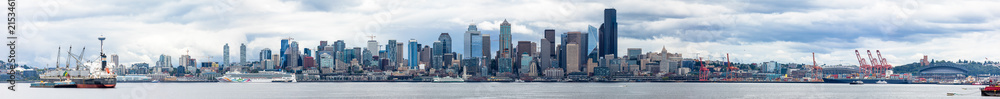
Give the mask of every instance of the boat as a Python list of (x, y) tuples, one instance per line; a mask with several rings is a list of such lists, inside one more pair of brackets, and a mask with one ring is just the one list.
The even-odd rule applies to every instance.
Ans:
[(257, 73), (244, 73), (236, 71), (229, 71), (231, 72), (227, 72), (224, 76), (215, 78), (220, 82), (228, 82), (247, 83), (251, 83), (272, 82), (297, 82), (294, 75), (287, 73), (280, 72), (274, 71), (261, 71)]
[(997, 84), (997, 83), (993, 83), (983, 88), (980, 88), (980, 89), (982, 96), (1000, 96), (1000, 85)]
[[(68, 60), (65, 68), (59, 68), (56, 62), (57, 70), (52, 70), (42, 74), (39, 74), (40, 82), (37, 83), (38, 87), (35, 88), (49, 88), (46, 86), (52, 85), (53, 88), (59, 85), (63, 85), (57, 87), (72, 88), (115, 88), (117, 83), (117, 78), (115, 74), (111, 70), (111, 68), (108, 68), (107, 55), (103, 51), (102, 48), (99, 56), (100, 56), (100, 68), (92, 69), (82, 61), (88, 61), (83, 59), (83, 51), (76, 56), (71, 52), (67, 52), (69, 59), (75, 60), (77, 65), (74, 69), (69, 68), (69, 64)], [(97, 38), (101, 41), (101, 48), (103, 47), (103, 41), (106, 39), (103, 35)], [(51, 83), (44, 83), (46, 82), (53, 82)], [(57, 62), (59, 60), (57, 57)]]
[(433, 82), (464, 82), (464, 79), (459, 77), (453, 77), (447, 76), (449, 77), (435, 77), (433, 78)]
[(876, 84), (889, 84), (885, 81), (881, 80), (879, 81), (877, 81)]
[(153, 81), (151, 77), (139, 75), (128, 75), (124, 76), (118, 76), (116, 77), (118, 82), (149, 82)]
[(848, 84), (855, 85), (861, 85), (865, 83), (862, 81), (853, 81), (855, 82), (851, 82)]
[(522, 83), (526, 81), (519, 79), (515, 80), (514, 82), (518, 83)]

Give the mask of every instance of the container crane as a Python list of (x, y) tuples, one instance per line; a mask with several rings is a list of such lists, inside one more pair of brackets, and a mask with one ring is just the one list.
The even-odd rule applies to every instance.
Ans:
[(699, 81), (707, 81), (709, 69), (708, 70), (706, 66), (704, 65), (708, 63), (706, 62), (700, 57), (699, 56), (698, 62), (702, 63), (701, 64), (701, 66), (700, 71), (701, 71), (699, 75)]
[(885, 72), (892, 69), (894, 67), (888, 63), (886, 59), (882, 57), (880, 51), (878, 50), (876, 50), (876, 53), (878, 57), (879, 58), (881, 63), (880, 66), (881, 64), (881, 69), (884, 69), (880, 71)]
[(860, 54), (859, 50), (855, 50), (856, 55), (859, 62), (860, 68), (861, 68), (860, 72), (863, 74), (868, 74), (870, 71), (869, 70), (871, 66), (866, 63), (865, 59), (860, 56)]

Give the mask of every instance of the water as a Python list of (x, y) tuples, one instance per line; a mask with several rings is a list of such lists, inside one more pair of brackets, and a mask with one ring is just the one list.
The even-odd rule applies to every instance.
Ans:
[[(917, 84), (873, 84), (859, 85), (816, 83), (392, 83), (383, 83), (119, 83), (118, 88), (110, 89), (65, 89), (43, 88), (28, 88), (28, 84), (19, 83), (18, 91), (12, 92), (8, 90), (0, 91), (0, 99), (233, 99), (237, 99), (318, 98), (427, 98), (442, 99), (465, 98), (529, 98), (608, 99), (666, 98), (675, 99), (808, 99), (812, 98), (831, 99), (907, 99), (930, 98), (934, 99), (947, 98), (999, 98), (997, 97), (981, 97), (977, 89), (984, 86), (968, 85), (939, 85)], [(950, 92), (961, 94), (954, 96), (946, 96)]]

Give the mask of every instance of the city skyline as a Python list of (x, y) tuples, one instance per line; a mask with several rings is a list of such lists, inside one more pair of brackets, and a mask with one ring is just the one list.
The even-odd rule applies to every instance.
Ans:
[[(53, 67), (56, 53), (55, 48), (68, 46), (97, 48), (97, 41), (89, 40), (101, 34), (108, 36), (105, 52), (121, 56), (120, 63), (129, 64), (139, 62), (154, 63), (159, 55), (180, 56), (191, 50), (191, 57), (203, 61), (221, 61), (220, 56), (218, 48), (228, 43), (246, 43), (248, 53), (257, 53), (264, 48), (279, 49), (278, 41), (283, 38), (295, 38), (301, 50), (316, 45), (321, 41), (345, 40), (347, 48), (356, 47), (365, 47), (368, 36), (375, 36), (380, 45), (390, 39), (401, 40), (416, 39), (421, 45), (432, 45), (440, 33), (452, 33), (451, 38), (462, 38), (470, 23), (475, 24), (483, 35), (490, 35), (494, 41), (501, 38), (499, 24), (505, 20), (510, 21), (512, 36), (510, 41), (528, 41), (537, 42), (543, 38), (544, 29), (553, 29), (559, 34), (574, 31), (589, 32), (588, 26), (600, 27), (605, 7), (618, 9), (619, 44), (617, 53), (622, 56), (628, 48), (642, 48), (646, 51), (656, 51), (664, 46), (668, 51), (686, 54), (684, 58), (704, 57), (716, 60), (726, 53), (732, 53), (735, 61), (749, 63), (776, 61), (783, 63), (808, 63), (809, 52), (817, 52), (818, 63), (857, 65), (850, 60), (854, 57), (852, 50), (882, 50), (891, 64), (906, 64), (917, 61), (922, 55), (929, 55), (932, 59), (981, 61), (990, 56), (1000, 56), (999, 47), (993, 46), (1000, 36), (996, 29), (999, 18), (983, 15), (963, 13), (943, 13), (933, 6), (962, 6), (985, 7), (996, 2), (983, 2), (969, 1), (956, 4), (943, 4), (926, 1), (882, 2), (857, 6), (848, 6), (855, 3), (847, 1), (827, 6), (806, 2), (802, 8), (780, 8), (781, 3), (761, 2), (727, 2), (721, 3), (701, 2), (662, 1), (568, 2), (547, 1), (529, 2), (523, 1), (507, 2), (515, 6), (488, 6), (511, 9), (497, 9), (489, 11), (458, 11), (472, 14), (456, 13), (452, 10), (471, 7), (467, 6), (438, 10), (416, 11), (407, 8), (440, 7), (421, 3), (390, 3), (370, 1), (350, 2), (361, 6), (342, 7), (348, 10), (333, 10), (340, 8), (336, 3), (318, 3), (294, 1), (202, 1), (196, 5), (176, 4), (181, 1), (150, 1), (141, 5), (113, 5), (112, 8), (126, 6), (151, 6), (155, 8), (174, 8), (181, 5), (194, 6), (201, 9), (155, 11), (151, 9), (117, 10), (106, 8), (77, 9), (75, 4), (86, 5), (91, 3), (85, 2), (59, 1), (61, 12), (46, 16), (44, 20), (36, 18), (23, 18), (41, 24), (33, 26), (39, 31), (26, 31), (20, 43), (33, 45), (20, 47), (18, 56), (23, 56), (20, 61), (33, 66)], [(454, 39), (449, 50), (461, 53), (464, 39)], [(25, 1), (24, 12), (44, 12), (38, 10), (33, 1)], [(551, 5), (555, 6), (531, 9), (515, 8), (518, 6)], [(656, 7), (643, 3), (677, 5), (681, 7)], [(363, 21), (347, 21), (329, 18), (325, 16), (335, 16), (346, 19)], [(259, 60), (258, 56), (252, 55), (240, 60)], [(957, 12), (976, 12), (976, 9), (956, 9)], [(491, 44), (491, 51), (497, 51), (499, 41)], [(111, 10), (118, 13), (96, 13), (102, 10)], [(303, 19), (291, 21), (282, 17), (294, 17)], [(260, 19), (261, 23), (250, 23), (242, 22)], [(96, 54), (87, 54), (88, 59), (96, 58)], [(280, 12), (285, 14), (275, 16), (271, 12)], [(268, 16), (248, 17), (266, 13)], [(271, 4), (283, 4), (270, 7), (263, 7)], [(870, 14), (857, 17), (851, 14)], [(115, 4), (106, 2), (93, 5)], [(513, 13), (508, 15), (487, 13)], [(323, 26), (310, 26), (321, 22)], [(665, 10), (660, 13), (650, 9)], [(703, 9), (683, 8), (692, 6)], [(417, 21), (421, 19), (433, 19), (428, 21)], [(847, 10), (840, 13), (832, 10)], [(753, 9), (760, 5), (764, 9)], [(86, 50), (91, 53), (97, 50)]]

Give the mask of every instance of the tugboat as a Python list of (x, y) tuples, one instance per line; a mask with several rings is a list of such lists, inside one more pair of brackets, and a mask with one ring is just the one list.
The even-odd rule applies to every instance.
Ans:
[(865, 82), (861, 81), (854, 81), (849, 83), (851, 85), (861, 85)]
[(991, 84), (987, 86), (984, 88), (980, 88), (982, 96), (1000, 96), (1000, 85), (999, 85), (996, 83), (991, 83)]

